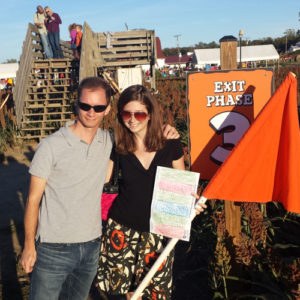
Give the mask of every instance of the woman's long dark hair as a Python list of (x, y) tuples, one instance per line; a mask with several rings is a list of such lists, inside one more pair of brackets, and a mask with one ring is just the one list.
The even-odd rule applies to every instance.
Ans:
[(137, 101), (146, 106), (150, 119), (148, 123), (147, 131), (144, 142), (146, 148), (148, 152), (153, 152), (163, 148), (165, 141), (163, 134), (162, 125), (162, 121), (159, 106), (157, 101), (153, 95), (144, 87), (141, 85), (134, 85), (125, 89), (121, 94), (118, 101), (117, 105), (117, 109), (118, 117), (116, 123), (115, 137), (116, 147), (117, 152), (124, 154), (133, 153), (136, 149), (136, 145), (133, 133), (125, 126), (121, 116), (121, 112), (122, 112), (126, 104), (132, 101)]

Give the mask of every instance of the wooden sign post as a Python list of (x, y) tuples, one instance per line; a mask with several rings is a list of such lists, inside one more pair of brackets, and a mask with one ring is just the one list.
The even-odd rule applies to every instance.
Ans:
[[(232, 36), (225, 36), (220, 39), (220, 64), (222, 70), (237, 69), (237, 39)], [(237, 205), (236, 202), (229, 201), (225, 201), (225, 223), (226, 229), (230, 235), (236, 240), (236, 237), (238, 237), (241, 231), (241, 219), (240, 206)]]
[[(189, 145), (190, 165), (192, 171), (199, 172), (202, 179), (207, 180), (211, 180), (228, 156), (251, 125), (264, 106), (271, 97), (273, 89), (273, 69), (263, 69), (265, 68), (237, 70), (237, 39), (232, 36), (226, 36), (220, 40), (220, 46), (221, 50), (220, 54), (221, 70), (192, 72), (188, 72), (187, 79), (188, 116), (189, 138)], [(229, 202), (225, 201), (226, 227), (230, 236), (237, 238), (241, 231), (241, 223), (240, 208), (238, 202)], [(226, 182), (230, 185), (230, 178), (225, 178)]]

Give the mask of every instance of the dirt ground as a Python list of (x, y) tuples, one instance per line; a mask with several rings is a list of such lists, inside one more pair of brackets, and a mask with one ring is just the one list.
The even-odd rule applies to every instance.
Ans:
[(13, 149), (8, 149), (0, 158), (0, 267), (1, 271), (0, 276), (0, 299), (5, 300), (23, 300), (27, 299), (29, 284), (29, 277), (23, 271), (19, 263), (19, 259), (21, 254), (24, 239), (23, 220), (23, 216), (29, 181), (28, 167), (36, 146), (36, 143), (15, 146)]
[[(37, 145), (36, 142), (18, 144), (13, 148), (8, 148), (4, 155), (0, 155), (0, 300), (27, 300), (29, 292), (30, 279), (28, 275), (24, 273), (20, 264), (20, 260), (24, 239), (24, 235), (23, 218), (27, 195), (30, 177), (28, 171), (30, 163)], [(105, 297), (99, 296), (95, 289), (92, 289), (88, 300), (105, 299)]]
[[(24, 238), (23, 218), (29, 183), (29, 177), (28, 168), (37, 145), (36, 141), (16, 146), (12, 149), (8, 149), (4, 154), (0, 154), (0, 300), (27, 300), (29, 292), (30, 279), (28, 275), (24, 273), (19, 262), (23, 246)], [(187, 297), (183, 296), (187, 287), (185, 282), (180, 282), (176, 292), (172, 298), (181, 300), (188, 299), (194, 300), (199, 298)], [(99, 295), (95, 288), (92, 287), (88, 300), (107, 300), (108, 298), (104, 295)], [(179, 271), (182, 270), (183, 261), (175, 259), (174, 269)], [(182, 258), (188, 243), (185, 243), (177, 248)], [(125, 299), (124, 297), (111, 297), (108, 299), (117, 300)]]

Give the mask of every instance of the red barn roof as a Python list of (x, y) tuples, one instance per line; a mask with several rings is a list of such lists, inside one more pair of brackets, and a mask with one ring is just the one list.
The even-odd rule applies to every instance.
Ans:
[(175, 56), (167, 56), (165, 60), (165, 64), (179, 64), (179, 63), (181, 64), (186, 63), (190, 61), (191, 61), (192, 57), (192, 55), (182, 55), (182, 57), (180, 57), (180, 60), (178, 55), (173, 55)]
[(166, 57), (165, 56), (162, 51), (161, 42), (159, 38), (160, 37), (156, 37), (156, 43), (157, 57), (158, 59), (162, 59)]

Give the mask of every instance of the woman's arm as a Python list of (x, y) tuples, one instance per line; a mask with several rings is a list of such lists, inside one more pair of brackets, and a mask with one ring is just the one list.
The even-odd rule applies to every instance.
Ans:
[[(199, 214), (204, 211), (205, 208), (207, 208), (206, 204), (198, 203), (196, 202), (199, 200), (200, 196), (198, 194), (192, 193), (192, 196), (195, 197), (196, 201), (195, 210), (196, 210), (196, 214)], [(172, 165), (174, 169), (176, 169), (185, 170), (184, 163), (184, 156), (183, 156), (177, 160), (172, 161)]]
[(172, 167), (175, 169), (185, 170), (184, 161), (184, 156), (181, 157), (177, 160), (172, 161)]
[(105, 183), (109, 182), (111, 179), (113, 171), (114, 162), (111, 160), (109, 160), (107, 169), (107, 173)]

